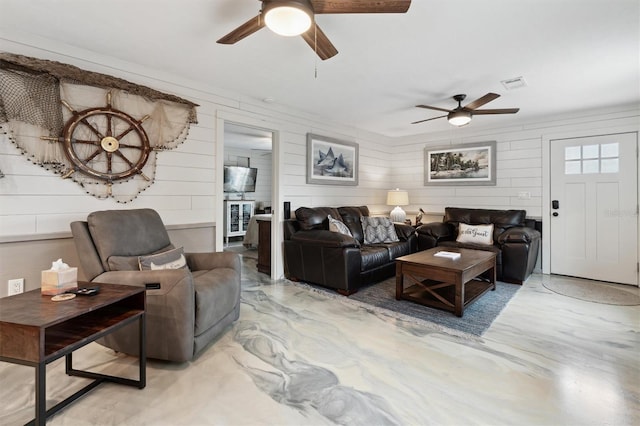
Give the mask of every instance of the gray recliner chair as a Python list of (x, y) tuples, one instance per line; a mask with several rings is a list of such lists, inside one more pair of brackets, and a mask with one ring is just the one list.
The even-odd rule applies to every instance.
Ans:
[[(165, 252), (176, 248), (171, 244), (165, 227), (158, 213), (151, 209), (97, 211), (89, 214), (87, 221), (71, 222), (71, 229), (83, 272), (88, 280), (94, 283), (107, 283), (131, 285), (145, 287), (148, 283), (160, 288), (146, 290), (146, 327), (147, 357), (179, 362), (190, 360), (239, 317), (241, 276), (241, 262), (238, 254), (225, 252), (215, 253), (183, 253), (188, 268), (172, 269), (141, 270), (140, 257)], [(137, 355), (138, 326), (128, 326), (101, 339), (100, 343), (119, 352)]]

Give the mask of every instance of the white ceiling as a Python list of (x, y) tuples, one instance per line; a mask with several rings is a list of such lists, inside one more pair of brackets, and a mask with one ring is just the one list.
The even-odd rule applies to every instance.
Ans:
[[(161, 70), (261, 100), (271, 97), (273, 104), (301, 110), (329, 120), (393, 137), (448, 129), (450, 125), (443, 119), (415, 125), (409, 123), (442, 114), (414, 107), (420, 103), (452, 109), (456, 104), (450, 97), (457, 93), (467, 93), (467, 103), (491, 91), (503, 95), (485, 108), (521, 108), (514, 116), (476, 116), (469, 126), (502, 126), (563, 113), (640, 103), (640, 1), (629, 0), (414, 0), (407, 14), (319, 15), (316, 20), (340, 53), (327, 61), (320, 61), (302, 39), (278, 37), (265, 28), (232, 46), (214, 42), (259, 12), (260, 2), (253, 0), (0, 0), (0, 26), (5, 32), (30, 32), (109, 56)], [(529, 83), (525, 88), (507, 91), (499, 81), (521, 76)]]

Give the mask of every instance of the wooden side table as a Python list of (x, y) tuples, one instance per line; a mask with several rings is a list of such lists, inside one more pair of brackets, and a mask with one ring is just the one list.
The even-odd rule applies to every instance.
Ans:
[(258, 226), (258, 259), (257, 268), (259, 272), (264, 273), (270, 276), (271, 274), (271, 221), (265, 220), (257, 220)]
[[(141, 388), (146, 387), (145, 288), (111, 284), (100, 284), (100, 292), (94, 296), (78, 296), (70, 300), (55, 302), (51, 300), (51, 296), (42, 296), (40, 289), (0, 299), (0, 361), (13, 363), (35, 367), (35, 418), (32, 423), (44, 425), (47, 417), (51, 416), (59, 411), (105, 381)], [(139, 329), (139, 379), (135, 380), (74, 369), (72, 352), (134, 321), (138, 321)], [(68, 375), (94, 379), (90, 384), (47, 410), (46, 405), (46, 364), (65, 356), (65, 370)], [(79, 287), (94, 286), (94, 283), (78, 282)]]

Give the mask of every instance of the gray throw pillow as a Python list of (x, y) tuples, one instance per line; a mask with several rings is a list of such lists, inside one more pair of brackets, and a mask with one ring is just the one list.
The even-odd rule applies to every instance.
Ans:
[(335, 219), (330, 215), (328, 215), (329, 226), (329, 230), (333, 232), (337, 232), (352, 237), (352, 234), (348, 227), (342, 222), (336, 219)]
[(394, 242), (399, 241), (393, 222), (387, 217), (379, 217), (363, 216), (360, 218), (362, 224), (364, 236), (364, 244), (370, 244)]
[(144, 256), (139, 256), (138, 258), (140, 270), (153, 270), (176, 269), (188, 269), (185, 256), (184, 255), (184, 251), (182, 247), (160, 253)]

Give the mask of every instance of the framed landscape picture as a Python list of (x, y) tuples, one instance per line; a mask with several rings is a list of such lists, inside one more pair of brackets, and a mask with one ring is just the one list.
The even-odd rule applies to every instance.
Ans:
[(496, 141), (439, 147), (425, 147), (425, 185), (496, 185)]
[(307, 133), (307, 183), (314, 184), (337, 185), (350, 185), (354, 186), (358, 185), (358, 144), (318, 135)]

